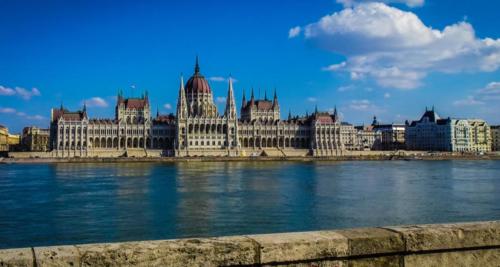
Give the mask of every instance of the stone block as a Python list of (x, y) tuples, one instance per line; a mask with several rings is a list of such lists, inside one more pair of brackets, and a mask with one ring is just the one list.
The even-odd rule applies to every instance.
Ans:
[(31, 248), (21, 248), (17, 249), (4, 249), (0, 250), (0, 267), (28, 267), (34, 266), (34, 262), (33, 253)]
[(270, 267), (272, 266), (277, 267), (275, 266), (288, 267), (349, 267), (348, 262), (349, 261), (343, 260), (323, 260), (325, 261), (297, 262), (292, 263), (274, 264), (264, 264), (259, 266)]
[(75, 246), (52, 246), (50, 247), (35, 247), (34, 249), (37, 266), (49, 266), (53, 267), (74, 266), (79, 266), (80, 256), (78, 250)]
[(221, 238), (195, 239), (186, 239), (155, 241), (133, 242), (81, 245), (77, 246), (80, 252), (81, 258), (81, 266), (122, 266), (126, 265), (141, 266), (216, 266), (239, 265), (249, 265), (256, 264), (258, 260), (258, 245), (253, 241), (244, 237), (223, 237)]
[(470, 223), (450, 224), (422, 225), (415, 226), (385, 227), (402, 234), (406, 244), (406, 250), (410, 252), (450, 249), (479, 247), (500, 245), (500, 222), (495, 221), (491, 222)]
[(336, 232), (344, 236), (348, 239), (349, 249), (349, 256), (353, 256), (372, 255), (390, 253), (403, 252), (405, 249), (404, 241), (401, 235), (395, 232), (389, 230), (378, 228), (359, 228), (357, 229), (338, 230)]
[(404, 258), (401, 256), (398, 255), (394, 256), (386, 256), (369, 258), (365, 258), (355, 259), (349, 260), (346, 266), (353, 267), (379, 267), (377, 266), (384, 267), (397, 267), (404, 266), (403, 264)]
[(262, 264), (290, 262), (312, 260), (318, 260), (346, 256), (348, 251), (348, 243), (346, 238), (335, 232), (331, 231), (319, 231), (317, 232), (303, 232), (291, 233), (273, 234), (251, 235), (248, 237), (256, 241), (260, 246), (260, 261)]
[(422, 267), (420, 266), (433, 267), (449, 266), (462, 267), (476, 266), (487, 267), (496, 267), (500, 266), (500, 249), (485, 249), (483, 250), (472, 250), (440, 253), (420, 254), (414, 254), (405, 256), (404, 261), (404, 266), (407, 267)]

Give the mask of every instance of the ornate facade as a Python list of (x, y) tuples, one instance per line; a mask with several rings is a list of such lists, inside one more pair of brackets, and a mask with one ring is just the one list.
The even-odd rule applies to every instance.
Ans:
[(50, 130), (41, 128), (34, 126), (30, 126), (32, 127), (27, 127), (23, 128), (21, 139), (22, 149), (24, 151), (32, 151), (43, 152), (48, 151), (49, 147), (49, 142)]
[[(232, 78), (229, 79), (225, 109), (223, 113), (219, 114), (213, 98), (212, 90), (208, 82), (201, 73), (197, 58), (193, 74), (185, 84), (181, 76), (179, 87), (176, 114), (165, 116), (157, 113), (156, 118), (152, 116), (147, 92), (139, 98), (125, 98), (122, 93), (118, 93), (114, 119), (89, 119), (85, 105), (81, 111), (71, 112), (63, 107), (51, 110), (50, 147), (58, 157), (84, 157), (107, 156), (111, 157), (126, 156), (130, 157), (157, 156), (233, 156), (270, 155), (283, 156), (293, 154), (295, 150), (305, 154), (319, 156), (340, 155), (345, 148), (344, 142), (355, 144), (355, 129), (350, 125), (340, 123), (336, 108), (333, 115), (317, 111), (304, 117), (289, 117), (285, 120), (280, 119), (280, 108), (276, 91), (272, 100), (266, 99), (255, 99), (253, 90), (249, 101), (243, 96), (240, 112), (242, 117), (238, 118)], [(342, 136), (344, 132), (349, 133), (352, 127), (353, 134)]]
[(426, 110), (420, 120), (406, 123), (406, 129), (405, 134), (406, 146), (408, 150), (444, 151), (459, 152), (487, 152), (491, 151), (491, 142), (490, 127), (484, 120), (472, 119), (454, 119), (450, 118), (442, 119), (437, 114), (432, 107), (432, 110)]

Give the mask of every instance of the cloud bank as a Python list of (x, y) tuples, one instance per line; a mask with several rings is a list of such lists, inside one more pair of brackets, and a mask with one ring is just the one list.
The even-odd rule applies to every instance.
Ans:
[[(345, 56), (347, 60), (322, 68), (327, 71), (348, 73), (352, 80), (367, 79), (372, 79), (382, 87), (405, 89), (413, 89), (422, 85), (422, 80), (431, 72), (451, 73), (470, 72), (489, 72), (497, 70), (500, 66), (500, 39), (485, 38), (481, 39), (476, 36), (472, 25), (466, 22), (461, 22), (447, 26), (442, 30), (437, 30), (425, 25), (414, 13), (406, 11), (380, 3), (357, 1), (355, 5), (338, 12), (325, 16), (318, 21), (302, 27), (300, 33), (293, 37), (301, 35), (308, 41), (325, 50)], [(408, 3), (413, 1), (404, 1)]]
[(373, 2), (394, 3), (404, 4), (410, 7), (414, 7), (423, 6), (425, 1), (426, 0), (337, 0), (336, 2), (341, 4), (345, 7), (351, 7), (358, 4), (362, 3)]
[(456, 106), (472, 106), (483, 105), (488, 104), (493, 107), (498, 107), (497, 102), (500, 101), (500, 82), (491, 82), (485, 86), (485, 87), (475, 91), (473, 95), (469, 95), (464, 99), (455, 101), (452, 103)]
[(20, 87), (11, 88), (2, 86), (0, 84), (0, 95), (7, 96), (12, 96), (16, 95), (24, 99), (25, 100), (29, 100), (34, 96), (39, 96), (42, 94), (41, 93), (37, 88), (33, 88), (30, 90)]
[(103, 98), (99, 97), (92, 97), (92, 98), (84, 100), (83, 103), (84, 103), (89, 107), (108, 107), (108, 104)]

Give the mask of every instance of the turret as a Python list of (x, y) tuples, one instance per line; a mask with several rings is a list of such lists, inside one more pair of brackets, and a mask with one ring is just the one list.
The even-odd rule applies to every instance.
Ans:
[(181, 74), (180, 81), (179, 94), (178, 98), (177, 109), (177, 119), (183, 119), (187, 117), (187, 105), (184, 87), (183, 77)]
[(254, 106), (255, 102), (254, 94), (254, 90), (252, 87), (251, 94), (250, 106)]
[(339, 120), (339, 118), (336, 106), (334, 108), (334, 115), (333, 113), (334, 122), (338, 122)]
[(279, 107), (278, 99), (276, 89), (274, 91), (273, 107), (274, 108)]
[(241, 108), (243, 108), (247, 105), (246, 104), (245, 89), (244, 91), (243, 89), (242, 103)]
[(226, 107), (225, 114), (229, 120), (230, 119), (236, 118), (236, 107), (234, 97), (233, 88), (233, 84), (232, 79), (233, 78), (229, 77), (229, 84), (228, 93), (226, 101)]

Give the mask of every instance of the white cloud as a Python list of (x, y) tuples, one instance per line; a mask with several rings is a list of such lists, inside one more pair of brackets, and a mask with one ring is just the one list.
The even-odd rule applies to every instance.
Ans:
[(27, 116), (25, 117), (31, 120), (43, 120), (46, 118), (40, 115), (34, 115), (32, 116)]
[(447, 26), (442, 30), (437, 30), (427, 26), (413, 13), (395, 8), (382, 3), (373, 3), (367, 2), (357, 4), (350, 8), (325, 16), (317, 22), (305, 26), (302, 31), (305, 39), (328, 51), (344, 55), (347, 60), (322, 68), (327, 71), (350, 73), (351, 79), (356, 80), (369, 78), (375, 80), (380, 86), (401, 89), (413, 89), (422, 85), (422, 80), (431, 72), (451, 73), (472, 72), (489, 72), (497, 70), (500, 66), (500, 39), (487, 38), (483, 39), (477, 38), (472, 25), (466, 22), (461, 22)]
[(317, 98), (313, 97), (308, 97), (307, 100), (309, 102), (317, 102)]
[(352, 100), (350, 104), (349, 103), (349, 108), (353, 109), (354, 110), (362, 111), (369, 110), (372, 105), (372, 103), (368, 100), (365, 99), (361, 100)]
[(391, 97), (391, 94), (389, 93), (385, 93), (384, 95), (384, 99), (385, 98), (387, 99)]
[(17, 92), (11, 88), (5, 87), (0, 85), (0, 95), (4, 95), (8, 96), (13, 95)]
[[(229, 81), (229, 77), (217, 76), (211, 76), (213, 77), (209, 77), (208, 80), (215, 82), (227, 82)], [(231, 78), (233, 83), (236, 83), (237, 81), (238, 80), (232, 77)]]
[(356, 88), (352, 85), (348, 85), (346, 86), (341, 86), (336, 90), (339, 92), (344, 92), (349, 91), (354, 89)]
[(168, 110), (172, 109), (172, 105), (169, 103), (167, 103), (163, 105), (164, 108)]
[(484, 104), (484, 102), (477, 100), (472, 96), (468, 96), (466, 99), (454, 101), (453, 105), (458, 106), (467, 106), (480, 105)]
[(299, 35), (301, 31), (301, 27), (300, 26), (296, 26), (296, 27), (291, 28), (289, 31), (288, 37), (291, 38), (293, 38)]
[(92, 98), (84, 100), (83, 102), (89, 107), (107, 107), (108, 105), (108, 104), (103, 98), (99, 97), (92, 97)]
[(500, 100), (500, 82), (491, 82), (485, 87), (477, 91), (478, 98), (482, 100)]
[(7, 107), (0, 107), (0, 113), (7, 114), (14, 114), (20, 117), (25, 118), (31, 120), (43, 120), (46, 118), (42, 116), (37, 114), (38, 115), (28, 115), (24, 112), (18, 111), (16, 109)]
[(15, 113), (16, 113), (16, 110), (12, 108), (5, 107), (5, 108), (0, 107), (0, 113), (8, 114)]
[(9, 96), (17, 95), (25, 100), (29, 100), (34, 96), (39, 96), (42, 94), (41, 93), (37, 88), (33, 88), (30, 90), (20, 87), (11, 88), (2, 86), (0, 86), (0, 95)]
[(226, 101), (226, 97), (216, 97), (216, 102), (219, 103), (225, 103)]
[(415, 7), (424, 5), (425, 0), (337, 0), (336, 2), (341, 4), (345, 7), (351, 7), (355, 5), (360, 3), (373, 2), (394, 3), (398, 3), (405, 4), (410, 7)]
[(473, 95), (470, 95), (463, 99), (452, 102), (456, 106), (466, 106), (483, 105), (489, 102), (496, 107), (498, 99), (500, 101), (500, 82), (491, 82), (485, 86), (485, 87), (475, 91)]

